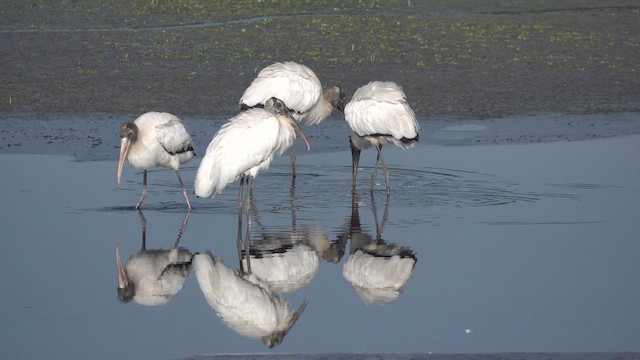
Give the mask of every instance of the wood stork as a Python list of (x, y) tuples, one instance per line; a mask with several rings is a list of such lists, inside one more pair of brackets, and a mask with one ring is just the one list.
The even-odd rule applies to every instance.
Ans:
[(191, 270), (192, 253), (188, 249), (178, 247), (180, 239), (188, 220), (188, 212), (183, 221), (177, 240), (171, 249), (146, 249), (146, 233), (147, 221), (140, 210), (139, 215), (142, 228), (142, 247), (140, 252), (131, 256), (124, 267), (123, 265), (119, 245), (116, 245), (116, 267), (118, 278), (118, 297), (121, 302), (125, 303), (133, 300), (140, 304), (149, 306), (166, 304), (181, 291)]
[(240, 113), (222, 126), (219, 131), (215, 134), (197, 171), (194, 187), (195, 194), (199, 197), (208, 198), (219, 193), (229, 184), (239, 178), (241, 183), (238, 198), (238, 209), (241, 213), (243, 186), (245, 179), (248, 185), (248, 189), (246, 197), (246, 208), (248, 212), (252, 188), (251, 181), (262, 169), (267, 169), (275, 155), (280, 155), (293, 144), (297, 135), (301, 137), (310, 150), (310, 145), (304, 133), (297, 122), (291, 117), (284, 103), (276, 98), (271, 98), (265, 102), (264, 108), (254, 108)]
[(118, 185), (120, 183), (124, 160), (128, 159), (132, 166), (143, 171), (143, 190), (140, 198), (134, 208), (139, 209), (147, 195), (147, 170), (156, 167), (170, 167), (175, 171), (181, 186), (183, 195), (187, 203), (188, 208), (191, 209), (191, 204), (184, 184), (179, 171), (180, 165), (186, 163), (194, 157), (194, 142), (179, 118), (171, 114), (162, 112), (149, 112), (140, 116), (132, 123), (123, 124), (120, 131), (121, 143), (117, 174)]
[(375, 198), (371, 192), (371, 204), (376, 230), (375, 238), (362, 229), (359, 212), (359, 205), (354, 193), (352, 200), (352, 210), (349, 225), (350, 254), (343, 267), (343, 275), (363, 301), (368, 304), (383, 304), (396, 300), (402, 293), (404, 286), (412, 276), (417, 260), (414, 252), (408, 247), (386, 242), (381, 238), (384, 225), (388, 217), (388, 195), (382, 223), (378, 222)]
[(280, 344), (302, 314), (308, 302), (307, 297), (297, 311), (293, 311), (289, 302), (280, 293), (275, 291), (267, 284), (253, 274), (232, 269), (225, 265), (223, 261), (216, 256), (211, 251), (203, 254), (196, 254), (193, 259), (194, 269), (199, 286), (208, 303), (227, 326), (243, 336), (254, 338), (262, 338), (263, 343), (270, 348)]
[(382, 145), (393, 144), (404, 149), (412, 147), (419, 139), (419, 125), (413, 111), (409, 106), (402, 88), (393, 82), (372, 81), (356, 90), (351, 101), (345, 106), (345, 119), (352, 131), (350, 138), (353, 170), (352, 174), (353, 190), (355, 191), (359, 159), (361, 150), (374, 146), (377, 150), (377, 156), (372, 176), (371, 191), (374, 188), (378, 162), (379, 160), (382, 164), (388, 194), (390, 190), (388, 172), (382, 153)]
[[(306, 66), (293, 62), (277, 62), (262, 69), (243, 94), (240, 100), (240, 105), (242, 110), (258, 107), (262, 107), (269, 98), (274, 97), (282, 100), (296, 121), (303, 122), (307, 125), (316, 125), (328, 117), (334, 108), (343, 114), (345, 94), (339, 85), (333, 85), (323, 88), (320, 81), (314, 72)], [(291, 155), (292, 175), (296, 177), (295, 164), (295, 146), (291, 146)]]

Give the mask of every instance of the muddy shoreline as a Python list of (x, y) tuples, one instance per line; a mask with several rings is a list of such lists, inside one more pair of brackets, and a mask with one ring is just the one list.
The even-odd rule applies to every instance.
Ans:
[[(421, 144), (458, 145), (576, 140), (640, 133), (640, 66), (637, 55), (640, 48), (640, 7), (634, 1), (564, 1), (551, 3), (451, 2), (358, 2), (320, 1), (309, 4), (260, 3), (248, 8), (245, 1), (222, 3), (195, 0), (178, 2), (82, 3), (57, 2), (29, 3), (5, 0), (0, 8), (0, 69), (4, 77), (0, 85), (0, 153), (46, 153), (70, 155), (80, 160), (112, 159), (119, 125), (147, 111), (170, 111), (185, 120), (202, 151), (221, 123), (238, 112), (238, 99), (260, 68), (276, 61), (294, 60), (312, 67), (324, 84), (340, 83), (350, 99), (355, 89), (371, 80), (393, 80), (402, 86), (421, 123)], [(315, 141), (314, 151), (337, 151), (346, 149), (347, 126), (336, 116), (307, 132)]]
[[(417, 146), (457, 146), (538, 143), (560, 141), (574, 141), (640, 134), (640, 113), (608, 113), (586, 115), (552, 114), (485, 119), (467, 119), (444, 117), (419, 118), (421, 138)], [(59, 114), (13, 113), (0, 118), (0, 154), (45, 154), (70, 156), (79, 161), (112, 160), (117, 158), (119, 145), (118, 131), (121, 123), (135, 119), (133, 115), (119, 115), (99, 113), (75, 115)], [(349, 129), (343, 119), (334, 115), (319, 125), (304, 128), (312, 147), (311, 153), (349, 151), (348, 139)], [(197, 155), (203, 155), (213, 135), (228, 118), (224, 116), (215, 117), (183, 116), (182, 119), (195, 141)], [(298, 143), (298, 156), (304, 156), (309, 152)]]

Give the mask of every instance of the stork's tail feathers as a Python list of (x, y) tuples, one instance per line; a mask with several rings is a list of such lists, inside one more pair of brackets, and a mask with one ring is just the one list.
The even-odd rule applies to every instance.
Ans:
[(416, 134), (416, 136), (412, 138), (402, 137), (400, 140), (403, 144), (408, 145), (413, 144), (411, 143), (418, 142), (419, 140), (419, 134)]

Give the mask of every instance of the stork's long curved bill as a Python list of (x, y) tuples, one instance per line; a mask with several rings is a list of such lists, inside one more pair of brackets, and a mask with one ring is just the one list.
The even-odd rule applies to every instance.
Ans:
[(127, 287), (128, 287), (129, 281), (123, 266), (119, 248), (119, 244), (117, 244), (116, 249), (116, 265), (118, 277), (118, 288), (123, 289)]
[(298, 319), (302, 314), (307, 305), (308, 301), (309, 300), (306, 296), (303, 302), (297, 311), (294, 313), (289, 321), (286, 332), (287, 332), (294, 326)]
[(345, 104), (343, 99), (340, 99), (336, 105), (335, 107), (344, 119), (345, 116), (344, 114), (345, 108)]
[(296, 121), (291, 117), (290, 116), (290, 120), (294, 129), (295, 133), (300, 137), (301, 137), (304, 142), (306, 145), (308, 150), (310, 150), (310, 145), (308, 140), (305, 134), (301, 128), (298, 122)]
[(124, 137), (121, 140), (120, 152), (118, 165), (117, 176), (117, 180), (119, 185), (121, 181), (121, 175), (125, 159), (126, 159), (129, 152), (131, 146), (131, 142), (128, 138)]

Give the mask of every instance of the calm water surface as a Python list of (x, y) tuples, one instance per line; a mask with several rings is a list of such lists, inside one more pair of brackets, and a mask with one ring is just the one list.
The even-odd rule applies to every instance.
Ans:
[[(292, 186), (287, 156), (281, 157), (254, 181), (254, 205), (251, 230), (252, 254), (272, 247), (280, 258), (302, 252), (311, 268), (294, 272), (299, 279), (277, 285), (294, 310), (308, 297), (308, 307), (280, 345), (269, 351), (259, 339), (244, 337), (223, 322), (206, 302), (192, 269), (180, 292), (150, 307), (137, 299), (123, 305), (118, 299), (115, 248), (119, 244), (124, 263), (142, 250), (143, 230), (139, 213), (132, 208), (140, 194), (142, 175), (126, 165), (123, 185), (116, 187), (116, 161), (77, 162), (68, 157), (37, 155), (1, 155), (3, 253), (5, 274), (0, 281), (0, 329), (2, 358), (148, 358), (167, 359), (226, 353), (364, 353), (613, 352), (640, 351), (640, 272), (638, 230), (640, 207), (640, 135), (598, 140), (517, 145), (455, 146), (420, 146), (408, 151), (389, 149), (386, 154), (393, 188), (388, 199), (382, 182), (372, 194), (368, 189), (374, 151), (363, 154), (357, 195), (351, 196), (349, 152), (298, 155), (299, 176)], [(230, 268), (239, 268), (237, 240), (236, 183), (212, 200), (196, 199), (184, 230), (185, 206), (172, 170), (150, 172), (150, 193), (142, 210), (146, 221), (145, 244), (146, 250), (170, 249), (177, 244), (193, 254), (211, 251)], [(407, 278), (397, 280), (398, 291), (367, 289), (347, 281), (345, 269), (363, 250), (412, 255), (417, 259)], [(193, 181), (198, 158), (182, 170), (185, 181)], [(371, 263), (390, 259), (377, 255)], [(358, 276), (376, 272), (371, 266)], [(248, 236), (243, 225), (240, 237)]]

